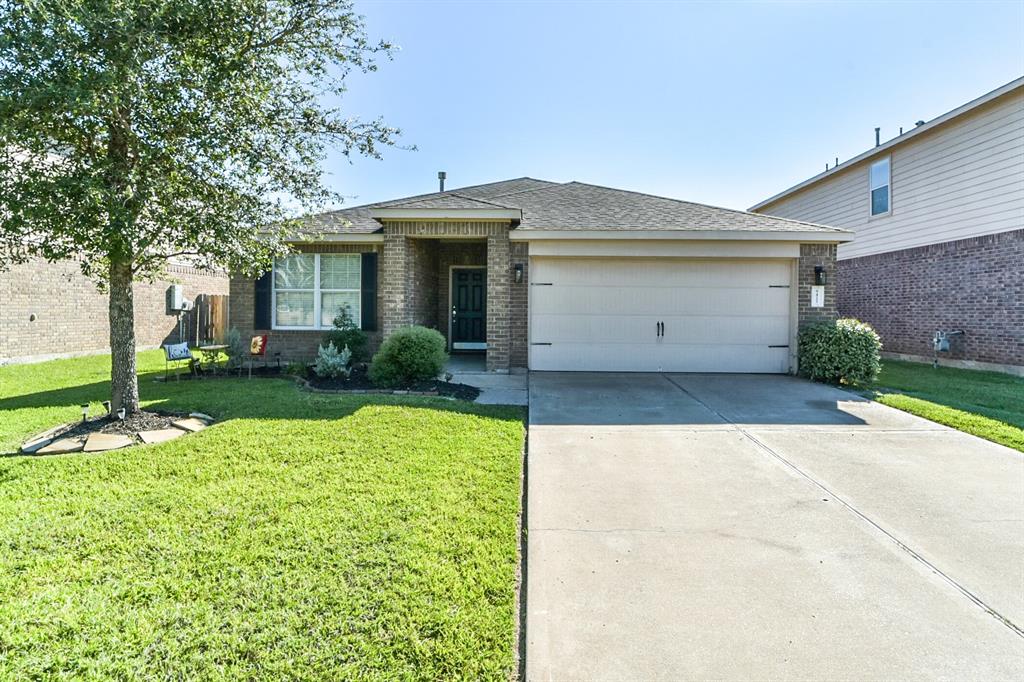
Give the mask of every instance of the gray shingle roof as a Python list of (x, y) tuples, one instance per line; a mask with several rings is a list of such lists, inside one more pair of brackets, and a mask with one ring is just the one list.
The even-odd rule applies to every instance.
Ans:
[(789, 220), (629, 191), (575, 182), (519, 194), (514, 198), (524, 215), (518, 230), (545, 229), (560, 230), (583, 229), (589, 230), (750, 231), (806, 231), (810, 232), (833, 231), (840, 233), (844, 231), (815, 224)]
[(403, 198), (309, 216), (307, 222), (311, 233), (371, 233), (381, 231), (381, 225), (371, 217), (372, 210), (380, 208), (425, 209), (460, 209), (507, 208), (522, 209), (522, 219), (516, 230), (575, 230), (630, 231), (634, 230), (699, 231), (846, 233), (844, 230), (798, 221), (577, 182), (556, 183), (528, 178), (510, 180)]

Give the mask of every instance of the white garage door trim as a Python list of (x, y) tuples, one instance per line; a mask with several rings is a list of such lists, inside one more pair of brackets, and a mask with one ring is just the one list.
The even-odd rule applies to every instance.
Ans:
[(529, 365), (533, 371), (637, 371), (786, 373), (795, 365), (797, 260), (789, 258), (567, 258), (530, 256)]

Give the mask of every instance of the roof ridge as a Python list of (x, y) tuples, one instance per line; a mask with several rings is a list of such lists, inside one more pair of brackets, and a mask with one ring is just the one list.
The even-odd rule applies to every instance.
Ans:
[[(476, 197), (467, 196), (456, 191), (447, 191), (442, 194), (454, 196), (467, 200), (490, 205), (502, 208), (509, 208), (516, 209), (517, 207)], [(502, 194), (497, 196), (503, 196)]]

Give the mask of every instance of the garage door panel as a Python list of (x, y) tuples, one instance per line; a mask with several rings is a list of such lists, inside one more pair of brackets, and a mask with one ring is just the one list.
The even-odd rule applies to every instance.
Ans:
[(679, 345), (644, 348), (643, 353), (637, 353), (633, 345), (600, 342), (585, 344), (568, 343), (559, 348), (553, 346), (533, 346), (531, 369), (542, 371), (697, 372), (783, 373), (788, 371), (788, 349), (749, 345), (728, 345), (716, 344), (683, 346)]
[(606, 285), (611, 281), (622, 287), (647, 287), (656, 281), (660, 286), (673, 287), (721, 288), (737, 286), (737, 272), (741, 272), (745, 286), (769, 286), (775, 284), (787, 284), (789, 280), (789, 266), (783, 261), (772, 263), (764, 261), (751, 261), (746, 268), (742, 262), (715, 260), (689, 260), (686, 268), (679, 268), (679, 259), (613, 259), (550, 259), (533, 270), (534, 282), (550, 282), (559, 286), (582, 286), (586, 287)]
[[(536, 370), (603, 371), (786, 372), (789, 364), (790, 306), (792, 260), (568, 259), (538, 257), (531, 261), (530, 339), (530, 367)], [(664, 335), (657, 334), (657, 322), (664, 323)]]
[[(788, 343), (789, 329), (789, 317), (779, 316), (687, 316), (611, 316), (563, 315), (535, 316), (534, 341), (539, 342), (562, 343), (586, 343), (595, 339), (613, 343), (635, 343), (646, 335), (648, 341), (662, 345), (685, 344), (711, 344), (776, 345)], [(664, 323), (664, 336), (659, 339), (656, 325), (659, 321)]]
[[(532, 304), (535, 314), (542, 315), (575, 314), (580, 315), (654, 315), (662, 319), (668, 315), (756, 315), (766, 310), (788, 310), (789, 290), (785, 288), (734, 287), (726, 289), (687, 287), (672, 288), (662, 286), (621, 288), (609, 285), (589, 287), (552, 285), (551, 291), (536, 291)], [(537, 289), (550, 289), (546, 286)]]

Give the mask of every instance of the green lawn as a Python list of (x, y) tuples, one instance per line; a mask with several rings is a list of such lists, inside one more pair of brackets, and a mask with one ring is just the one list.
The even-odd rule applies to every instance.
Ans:
[[(142, 400), (152, 408), (205, 411), (219, 420), (212, 428), (168, 443), (94, 455), (0, 456), (0, 679), (505, 679), (514, 676), (515, 618), (523, 415), (522, 410), (414, 397), (336, 396), (304, 393), (288, 380), (236, 380), (155, 384), (163, 363), (157, 353), (140, 354)], [(106, 399), (109, 357), (94, 357), (0, 368), (0, 452), (12, 452), (30, 434), (80, 415), (79, 403)]]
[(1024, 452), (1024, 379), (1001, 373), (942, 367), (934, 368), (929, 364), (884, 360), (882, 371), (874, 387), (877, 392), (871, 396), (877, 401)]

